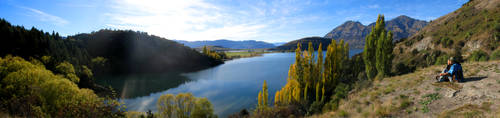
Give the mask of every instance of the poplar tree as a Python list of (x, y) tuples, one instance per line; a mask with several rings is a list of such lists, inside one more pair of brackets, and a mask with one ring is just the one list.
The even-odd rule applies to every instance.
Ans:
[(267, 109), (268, 103), (268, 89), (266, 81), (264, 80), (263, 86), (261, 91), (259, 91), (258, 102), (257, 110), (260, 111), (265, 111), (263, 110)]
[(390, 72), (391, 69), (393, 56), (392, 51), (394, 47), (392, 40), (393, 40), (392, 36), (393, 36), (392, 32), (387, 32), (385, 29), (385, 21), (383, 15), (379, 15), (375, 26), (373, 26), (371, 31), (369, 35), (365, 39), (365, 47), (363, 53), (363, 58), (365, 65), (365, 70), (368, 78), (375, 78), (375, 76), (382, 77), (387, 76)]

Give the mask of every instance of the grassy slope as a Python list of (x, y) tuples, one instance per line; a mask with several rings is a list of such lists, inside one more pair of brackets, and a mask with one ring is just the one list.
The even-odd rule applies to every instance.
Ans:
[(444, 66), (433, 66), (417, 70), (416, 72), (409, 74), (387, 78), (379, 81), (375, 81), (372, 86), (359, 90), (355, 90), (351, 92), (347, 99), (341, 102), (339, 110), (329, 112), (311, 117), (381, 117), (387, 116), (394, 117), (469, 117), (467, 116), (494, 117), (499, 113), (500, 99), (500, 68), (499, 61), (491, 61), (487, 62), (463, 63), (465, 77), (468, 82), (451, 84), (447, 82), (443, 83), (435, 83), (434, 77)]
[(460, 50), (465, 58), (475, 50), (481, 50), (489, 54), (500, 46), (500, 0), (474, 0), (465, 4), (460, 8), (453, 12), (452, 12), (433, 21), (420, 31), (408, 39), (397, 44), (394, 50), (396, 56), (394, 60), (395, 64), (399, 63), (403, 63), (410, 66), (416, 66), (423, 67), (434, 64), (434, 63), (439, 56), (446, 55), (453, 55), (456, 49)]

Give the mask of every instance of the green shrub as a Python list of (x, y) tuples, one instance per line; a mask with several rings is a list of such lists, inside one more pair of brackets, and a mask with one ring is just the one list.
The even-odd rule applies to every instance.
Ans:
[(496, 49), (498, 50), (493, 51), (491, 55), (490, 54), (490, 59), (493, 60), (500, 60), (500, 49)]
[(338, 116), (341, 117), (348, 117), (349, 115), (349, 113), (343, 110), (341, 110), (338, 112)]
[(449, 56), (445, 54), (446, 55), (443, 55), (439, 56), (436, 60), (435, 65), (440, 65), (447, 64), (447, 60), (449, 59)]
[(400, 104), (399, 109), (405, 109), (409, 107), (412, 103), (409, 99), (409, 97), (404, 95), (400, 95)]
[(468, 59), (470, 61), (487, 61), (489, 58), (487, 54), (487, 53), (484, 52), (480, 50), (479, 50), (472, 52)]
[(413, 49), (411, 53), (413, 54), (411, 55), (415, 55), (418, 54), (419, 51), (417, 49)]
[(76, 76), (76, 72), (72, 64), (66, 61), (65, 61), (61, 63), (59, 63), (56, 67), (56, 71), (59, 75), (60, 74), (64, 75), (64, 77), (69, 79), (71, 81), (75, 83), (77, 83), (81, 80)]
[(314, 114), (317, 113), (321, 113), (324, 103), (320, 101), (314, 101), (310, 106), (308, 110), (308, 115)]

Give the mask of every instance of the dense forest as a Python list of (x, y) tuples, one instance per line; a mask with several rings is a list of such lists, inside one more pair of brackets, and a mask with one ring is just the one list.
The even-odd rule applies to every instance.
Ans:
[(73, 36), (69, 36), (68, 39), (74, 39), (79, 41), (92, 57), (104, 57), (109, 61), (108, 66), (101, 71), (115, 73), (146, 73), (169, 72), (186, 72), (199, 70), (223, 63), (222, 61), (200, 53), (190, 48), (176, 42), (142, 32), (105, 30), (102, 30), (88, 34), (80, 34)]

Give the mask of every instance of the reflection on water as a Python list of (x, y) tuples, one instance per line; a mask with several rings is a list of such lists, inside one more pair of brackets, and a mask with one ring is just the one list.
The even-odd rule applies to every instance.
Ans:
[(191, 80), (186, 77), (176, 74), (137, 74), (135, 75), (113, 75), (99, 76), (95, 78), (98, 84), (104, 85), (108, 85), (112, 87), (121, 94), (119, 98), (132, 98), (144, 96), (148, 96), (151, 93), (160, 92), (168, 89), (177, 87), (182, 84)]
[[(156, 111), (156, 102), (159, 97), (164, 94), (175, 94), (185, 92), (189, 92), (198, 97), (205, 97), (211, 102), (214, 107), (214, 112), (221, 117), (225, 117), (230, 114), (238, 112), (242, 109), (247, 109), (255, 107), (258, 93), (262, 86), (263, 81), (267, 80), (270, 95), (274, 95), (276, 91), (285, 85), (289, 67), (294, 61), (295, 57), (295, 53), (273, 53), (269, 54), (265, 54), (261, 57), (245, 58), (228, 61), (222, 65), (196, 72), (179, 75), (152, 75), (113, 77), (106, 77), (114, 79), (103, 81), (125, 92), (125, 96), (119, 100), (124, 102), (128, 110), (139, 111), (147, 111), (149, 110)], [(363, 50), (351, 50), (351, 56), (362, 51)], [(274, 97), (270, 97), (271, 102)]]

